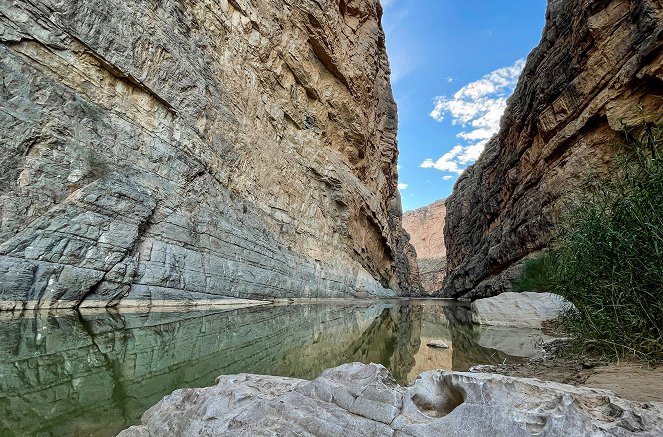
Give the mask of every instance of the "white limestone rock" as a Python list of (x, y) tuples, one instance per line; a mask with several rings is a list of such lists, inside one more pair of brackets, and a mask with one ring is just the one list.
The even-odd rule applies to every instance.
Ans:
[(568, 308), (573, 305), (562, 297), (551, 293), (521, 292), (523, 293), (507, 292), (491, 298), (480, 299), (472, 303), (472, 319), (475, 324), (505, 327), (530, 328), (540, 329), (543, 322), (555, 320)]
[(120, 433), (120, 437), (225, 435), (230, 436), (351, 436), (533, 436), (654, 436), (663, 434), (663, 403), (638, 403), (619, 398), (609, 391), (581, 388), (556, 383), (497, 375), (436, 371), (425, 372), (409, 387), (400, 387), (384, 367), (375, 364), (367, 365), (352, 363), (324, 371), (320, 377), (313, 381), (270, 376), (242, 375), (218, 377), (215, 387), (179, 390), (166, 397), (143, 415), (142, 425), (132, 427)]

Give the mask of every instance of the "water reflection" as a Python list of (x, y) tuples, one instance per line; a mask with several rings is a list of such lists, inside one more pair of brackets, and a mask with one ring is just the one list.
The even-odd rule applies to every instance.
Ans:
[[(514, 357), (481, 344), (481, 333), (468, 324), (469, 311), (465, 306), (435, 304), (377, 303), (358, 305), (319, 304), (258, 307), (229, 310), (177, 312), (123, 313), (115, 311), (101, 311), (83, 314), (75, 313), (30, 314), (21, 316), (0, 314), (0, 436), (107, 436), (138, 422), (142, 413), (176, 388), (212, 385), (217, 375), (241, 373), (269, 374), (310, 379), (317, 377), (323, 369), (353, 361), (381, 363), (387, 367), (401, 384), (406, 384), (420, 372), (436, 368), (467, 370), (470, 365), (500, 362)], [(445, 341), (449, 349), (433, 349), (426, 345), (433, 340)]]

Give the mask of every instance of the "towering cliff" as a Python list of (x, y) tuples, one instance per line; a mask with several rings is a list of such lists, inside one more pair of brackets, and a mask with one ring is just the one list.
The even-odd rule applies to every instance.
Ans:
[(199, 1), (41, 0), (0, 2), (0, 167), (0, 295), (3, 307), (62, 307), (111, 305), (134, 300), (192, 300), (231, 296), (324, 297), (386, 295), (410, 289), (411, 249), (401, 227), (401, 210), (397, 184), (396, 106), (391, 93), (379, 2), (372, 0), (203, 0)]
[(421, 284), (424, 291), (430, 293), (439, 291), (442, 287), (446, 271), (446, 250), (443, 232), (446, 214), (445, 200), (440, 200), (429, 205), (403, 214), (403, 227), (410, 236), (410, 241), (416, 250)]
[(527, 64), (502, 120), (501, 132), (489, 142), (479, 161), (461, 176), (447, 202), (447, 220), (445, 231), (448, 265), (444, 296), (473, 298), (496, 294), (508, 290), (523, 258), (543, 248), (549, 242), (552, 225), (566, 198), (592, 173), (607, 173), (619, 139), (622, 128), (663, 121), (663, 3), (659, 0), (550, 0), (541, 44), (528, 57)]

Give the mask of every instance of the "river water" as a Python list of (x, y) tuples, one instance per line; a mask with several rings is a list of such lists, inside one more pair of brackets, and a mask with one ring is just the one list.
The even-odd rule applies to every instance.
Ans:
[[(469, 324), (469, 308), (456, 303), (439, 301), (395, 301), (391, 302), (344, 304), (328, 303), (281, 305), (199, 311), (139, 312), (100, 310), (83, 313), (69, 312), (14, 314), (0, 312), (0, 436), (112, 436), (128, 426), (139, 423), (142, 413), (177, 388), (209, 386), (221, 374), (254, 373), (313, 379), (324, 369), (352, 361), (381, 363), (390, 370), (399, 383), (408, 385), (420, 372), (437, 368), (464, 371), (473, 365), (518, 360), (531, 353), (536, 333), (486, 330)], [(443, 349), (427, 346), (433, 341), (441, 341), (450, 347)]]

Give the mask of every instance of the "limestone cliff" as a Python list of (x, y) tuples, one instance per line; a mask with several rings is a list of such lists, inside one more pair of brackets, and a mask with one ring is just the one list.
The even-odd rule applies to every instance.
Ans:
[(590, 172), (601, 174), (608, 171), (621, 128), (662, 121), (663, 114), (663, 3), (659, 0), (552, 0), (549, 4), (541, 43), (528, 57), (527, 64), (502, 120), (501, 132), (489, 142), (479, 161), (461, 176), (447, 202), (448, 213), (445, 231), (448, 265), (444, 296), (476, 298), (507, 291), (524, 257), (543, 248), (549, 240), (552, 224), (566, 196), (582, 183)]
[(432, 204), (403, 214), (403, 227), (410, 236), (410, 241), (416, 250), (420, 277), (422, 286), (425, 291), (430, 293), (439, 291), (442, 287), (446, 271), (446, 250), (443, 232), (446, 214), (445, 200), (440, 200)]
[(396, 106), (391, 93), (379, 2), (372, 0), (204, 0), (198, 1), (22, 0), (0, 2), (0, 166), (0, 307), (53, 307), (102, 306), (141, 300), (159, 301), (262, 296), (299, 297), (383, 296), (410, 289), (411, 249), (401, 227), (401, 210), (397, 184)]

